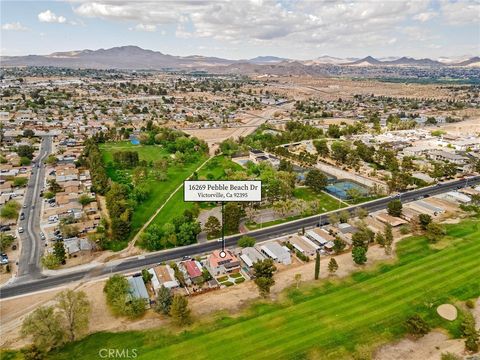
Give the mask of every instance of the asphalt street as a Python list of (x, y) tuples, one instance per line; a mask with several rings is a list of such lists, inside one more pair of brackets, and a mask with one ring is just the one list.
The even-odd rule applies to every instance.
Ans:
[(42, 142), (38, 156), (33, 161), (36, 165), (32, 170), (32, 174), (30, 177), (25, 195), (24, 204), (27, 206), (21, 210), (25, 216), (24, 220), (21, 220), (19, 226), (24, 228), (24, 232), (20, 234), (21, 246), (21, 250), (20, 257), (18, 261), (18, 281), (23, 281), (38, 278), (42, 276), (41, 271), (40, 260), (45, 246), (40, 238), (40, 216), (42, 200), (40, 193), (45, 181), (45, 167), (42, 163), (52, 150), (52, 140), (50, 135), (42, 138)]
[[(206, 243), (196, 244), (124, 259), (100, 265), (93, 269), (75, 271), (65, 274), (26, 281), (15, 282), (0, 289), (0, 298), (6, 298), (65, 285), (77, 281), (108, 276), (113, 273), (134, 271), (163, 262), (181, 258), (185, 256), (193, 256), (221, 248), (221, 242), (211, 241)], [(328, 220), (326, 215), (319, 215), (301, 219), (267, 228), (249, 232), (258, 242), (297, 232), (303, 228), (307, 229), (317, 226), (326, 224)], [(463, 187), (480, 183), (480, 176), (477, 176), (403, 193), (397, 197), (404, 203), (414, 201), (425, 197), (443, 193)], [(357, 207), (365, 208), (370, 212), (385, 209), (393, 197), (387, 197), (348, 208), (347, 211), (354, 212)], [(234, 246), (243, 233), (226, 238), (226, 243), (228, 247)], [(338, 212), (345, 210), (341, 208)]]

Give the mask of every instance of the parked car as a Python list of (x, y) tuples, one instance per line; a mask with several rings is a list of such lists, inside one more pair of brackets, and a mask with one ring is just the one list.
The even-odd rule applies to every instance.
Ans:
[(44, 240), (45, 240), (45, 236), (43, 232), (41, 232), (40, 235), (41, 239)]
[(25, 218), (25, 216), (23, 212), (20, 214), (20, 220), (24, 220)]
[(18, 230), (19, 233), (23, 233), (24, 231), (23, 227), (19, 227)]
[(0, 264), (4, 265), (8, 264), (9, 260), (7, 254), (3, 253), (1, 253), (0, 256)]

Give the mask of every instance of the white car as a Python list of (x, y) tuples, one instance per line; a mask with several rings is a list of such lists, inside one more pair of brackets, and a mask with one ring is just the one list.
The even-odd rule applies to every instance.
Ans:
[(23, 233), (24, 231), (23, 227), (19, 227), (18, 230), (19, 233)]
[(42, 233), (40, 233), (40, 236), (42, 240), (45, 240), (45, 235)]

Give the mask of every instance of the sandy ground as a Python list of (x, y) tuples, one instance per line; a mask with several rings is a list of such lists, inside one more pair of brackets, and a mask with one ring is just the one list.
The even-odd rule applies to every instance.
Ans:
[(463, 136), (467, 134), (480, 134), (480, 117), (476, 116), (476, 117), (461, 122), (455, 123), (447, 124), (440, 126), (441, 129), (452, 135)]
[(456, 319), (457, 317), (457, 311), (456, 307), (450, 304), (443, 304), (439, 306), (438, 305), (437, 312), (442, 318), (452, 321)]

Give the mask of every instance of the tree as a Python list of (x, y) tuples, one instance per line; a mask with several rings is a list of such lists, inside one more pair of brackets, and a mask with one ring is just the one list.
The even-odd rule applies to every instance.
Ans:
[(225, 211), (224, 222), (225, 230), (228, 232), (237, 232), (239, 227), (240, 221), (243, 215), (243, 211), (241, 207), (236, 203), (232, 202), (229, 202), (226, 206), (225, 204), (224, 213)]
[(414, 315), (408, 318), (405, 324), (407, 329), (411, 334), (416, 336), (421, 337), (425, 335), (430, 331), (430, 327), (426, 321), (421, 317), (417, 314)]
[(315, 280), (317, 280), (319, 279), (320, 269), (320, 254), (318, 251), (316, 254), (315, 263), (314, 276)]
[(347, 244), (346, 242), (337, 236), (334, 240), (334, 244), (333, 249), (335, 252), (337, 254), (343, 251), (345, 248)]
[(13, 200), (10, 200), (1, 207), (0, 212), (0, 218), (8, 219), (12, 220), (17, 218), (19, 213), (20, 205), (19, 203)]
[(90, 309), (90, 302), (88, 301), (86, 293), (82, 291), (74, 291), (69, 289), (61, 292), (56, 296), (57, 307), (62, 318), (62, 322), (65, 324), (67, 335), (70, 341), (76, 340), (88, 330)]
[(316, 149), (318, 154), (322, 157), (325, 157), (329, 155), (329, 152), (328, 143), (326, 139), (321, 139), (323, 140), (315, 140), (313, 143)]
[(393, 229), (391, 224), (386, 224), (384, 231), (384, 239), (385, 250), (387, 254), (390, 252), (391, 246), (393, 242), (394, 238), (393, 237)]
[(319, 193), (328, 185), (328, 179), (326, 175), (319, 170), (315, 169), (313, 169), (308, 172), (305, 179), (305, 184), (311, 188), (314, 192)]
[(209, 216), (204, 226), (204, 229), (209, 237), (217, 237), (220, 235), (221, 231), (221, 226), (220, 222), (217, 217), (213, 216)]
[(431, 222), (433, 223), (428, 224), (426, 228), (426, 236), (428, 240), (432, 243), (435, 243), (439, 241), (446, 233), (446, 232), (442, 225), (437, 223)]
[(57, 259), (59, 264), (64, 264), (66, 260), (66, 253), (64, 245), (62, 241), (55, 242), (53, 252), (53, 253)]
[(14, 236), (9, 234), (5, 234), (4, 232), (0, 232), (0, 250), (2, 253), (7, 251), (8, 248), (12, 245), (15, 240), (15, 238)]
[(329, 262), (328, 267), (328, 269), (330, 273), (331, 274), (335, 273), (338, 269), (338, 264), (335, 259), (335, 258), (332, 257)]
[(350, 213), (346, 210), (342, 210), (338, 215), (340, 223), (347, 223), (350, 218)]
[(23, 157), (25, 157), (31, 160), (33, 159), (34, 148), (32, 146), (28, 145), (19, 145), (17, 148), (16, 153), (17, 151), (18, 156)]
[(270, 292), (270, 288), (275, 284), (273, 277), (273, 275), (276, 270), (276, 268), (272, 259), (265, 259), (255, 262), (253, 265), (254, 272), (255, 282), (259, 290), (261, 296), (267, 297)]
[(41, 258), (41, 262), (44, 267), (48, 269), (55, 269), (59, 267), (60, 263), (57, 257), (54, 253), (50, 253), (45, 255)]
[(393, 200), (388, 203), (387, 208), (388, 214), (392, 216), (399, 217), (402, 215), (402, 209), (403, 207), (401, 201), (398, 199), (394, 200)]
[(299, 286), (299, 285), (301, 281), (301, 277), (302, 277), (301, 273), (296, 273), (294, 277), (296, 283), (296, 287), (298, 290)]
[(365, 264), (367, 260), (366, 253), (367, 251), (365, 247), (361, 246), (354, 246), (352, 249), (352, 256), (353, 260), (357, 265), (361, 265)]
[(465, 347), (467, 351), (477, 352), (479, 347), (479, 333), (476, 329), (475, 320), (470, 313), (466, 313), (464, 318), (460, 326), (460, 329), (462, 337), (465, 337)]
[(332, 213), (328, 215), (328, 220), (330, 224), (335, 225), (339, 223), (340, 222), (339, 215), (336, 213)]
[(23, 132), (23, 136), (26, 137), (30, 138), (34, 136), (35, 134), (33, 130), (29, 129), (25, 129)]
[(240, 238), (237, 243), (238, 246), (243, 248), (247, 247), (251, 247), (255, 245), (256, 241), (255, 238), (245, 235)]
[(169, 315), (171, 306), (173, 300), (173, 296), (171, 290), (162, 285), (158, 291), (155, 308), (153, 309), (158, 313), (162, 313), (166, 315)]
[(428, 225), (432, 222), (432, 218), (430, 215), (426, 214), (420, 214), (418, 218), (418, 221), (422, 229), (422, 230), (426, 230)]
[(55, 179), (51, 179), (49, 180), (48, 181), (48, 187), (49, 191), (54, 193), (61, 192), (63, 189), (57, 182)]
[(29, 336), (32, 338), (33, 342), (38, 348), (48, 352), (48, 351), (63, 344), (66, 336), (64, 329), (62, 326), (62, 320), (61, 315), (57, 312), (53, 306), (43, 306), (38, 308), (26, 317), (22, 324), (21, 332), (23, 336)]
[(87, 205), (92, 202), (96, 200), (90, 197), (90, 196), (86, 194), (82, 194), (79, 198), (79, 203), (83, 206)]
[(358, 207), (355, 212), (357, 217), (359, 217), (361, 219), (365, 219), (368, 215), (369, 214), (368, 210), (362, 207)]
[(170, 315), (176, 324), (180, 326), (187, 325), (191, 324), (192, 320), (191, 315), (191, 311), (188, 307), (188, 299), (182, 295), (176, 294), (173, 298), (172, 303), (170, 309)]
[(143, 281), (146, 284), (151, 281), (151, 280), (153, 276), (148, 270), (149, 269), (142, 269), (141, 273)]

